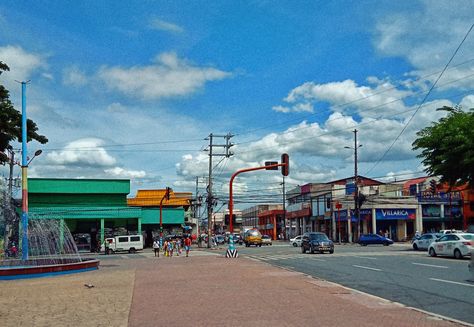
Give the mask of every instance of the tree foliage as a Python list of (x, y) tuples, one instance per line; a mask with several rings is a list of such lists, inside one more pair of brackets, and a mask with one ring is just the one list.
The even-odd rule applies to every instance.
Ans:
[[(0, 164), (4, 164), (8, 159), (4, 153), (7, 148), (11, 148), (11, 142), (16, 141), (21, 142), (21, 126), (22, 116), (20, 112), (15, 109), (9, 98), (9, 91), (0, 83)], [(47, 143), (49, 141), (45, 136), (38, 134), (38, 127), (35, 122), (30, 119), (27, 119), (27, 141), (35, 140), (43, 144)], [(0, 75), (5, 71), (9, 71), (8, 65), (0, 61)]]
[(422, 150), (418, 157), (423, 158), (422, 163), (427, 167), (426, 171), (429, 175), (440, 176), (442, 182), (448, 183), (451, 187), (468, 183), (472, 189), (474, 186), (474, 108), (468, 111), (464, 111), (457, 107), (454, 108), (445, 106), (436, 110), (448, 111), (448, 115), (417, 133), (418, 138), (412, 144), (414, 150)]

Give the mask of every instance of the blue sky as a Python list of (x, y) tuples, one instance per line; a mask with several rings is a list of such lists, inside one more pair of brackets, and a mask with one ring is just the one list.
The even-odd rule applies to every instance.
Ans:
[[(353, 146), (353, 128), (359, 129), (360, 153), (359, 173), (372, 178), (403, 179), (421, 175), (423, 168), (411, 148), (416, 132), (442, 116), (435, 109), (444, 105), (474, 106), (473, 86), (474, 82), (474, 34), (470, 34), (432, 93), (385, 158), (375, 165), (406, 124), (454, 52), (473, 22), (474, 5), (469, 1), (458, 1), (454, 8), (449, 1), (137, 1), (57, 1), (21, 2), (8, 0), (0, 2), (0, 59), (11, 67), (11, 71), (0, 76), (0, 80), (11, 92), (11, 99), (20, 110), (20, 87), (14, 80), (32, 80), (28, 87), (28, 114), (50, 140), (47, 145), (29, 144), (30, 152), (41, 147), (45, 152), (30, 166), (30, 175), (39, 177), (104, 178), (131, 178), (132, 189), (172, 187), (178, 191), (194, 191), (196, 176), (200, 178), (200, 193), (205, 192), (208, 159), (205, 138), (211, 133), (220, 134), (233, 133), (234, 156), (228, 159), (213, 158), (216, 165), (215, 191), (224, 200), (230, 174), (237, 169), (256, 166), (267, 160), (277, 160), (284, 151), (291, 157), (291, 173), (287, 180), (289, 187), (310, 182), (324, 182), (353, 175), (353, 154), (343, 146)], [(261, 172), (237, 178), (236, 189), (239, 195), (264, 200), (280, 193), (281, 175), (276, 172)]]

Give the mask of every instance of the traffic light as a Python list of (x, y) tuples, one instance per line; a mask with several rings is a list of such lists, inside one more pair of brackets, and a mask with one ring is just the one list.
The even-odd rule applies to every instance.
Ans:
[(281, 155), (281, 164), (285, 164), (282, 167), (282, 175), (284, 176), (288, 176), (289, 172), (289, 158), (288, 154), (285, 153)]
[[(230, 218), (229, 214), (226, 214), (224, 218), (224, 222), (226, 226), (229, 226), (230, 224)], [(232, 220), (233, 225), (237, 224), (236, 223), (236, 216), (234, 213), (232, 216), (233, 219)]]
[(435, 180), (431, 180), (430, 183), (430, 190), (433, 195), (436, 194), (436, 182)]

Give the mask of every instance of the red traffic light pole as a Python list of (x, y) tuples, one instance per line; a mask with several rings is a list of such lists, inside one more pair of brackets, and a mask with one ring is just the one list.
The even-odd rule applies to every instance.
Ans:
[(166, 187), (166, 191), (160, 202), (160, 247), (162, 247), (163, 241), (162, 243), (163, 233), (162, 215), (162, 205), (165, 198), (167, 198), (169, 201), (171, 188), (170, 187)]
[[(229, 205), (228, 205), (230, 221), (229, 224), (229, 230), (232, 235), (233, 232), (233, 218), (232, 220), (233, 214), (233, 181), (235, 177), (241, 173), (259, 170), (276, 168), (279, 167), (284, 167), (288, 168), (289, 165), (287, 159), (286, 162), (267, 165), (253, 168), (241, 169), (234, 173), (231, 177), (229, 185)], [(286, 170), (286, 173), (288, 173), (288, 170)]]

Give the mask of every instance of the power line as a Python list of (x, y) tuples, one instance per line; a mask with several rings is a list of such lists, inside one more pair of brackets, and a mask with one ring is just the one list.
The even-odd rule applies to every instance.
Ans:
[[(350, 130), (351, 130), (355, 127), (365, 126), (366, 125), (370, 125), (374, 123), (374, 121), (393, 117), (411, 112), (417, 109), (412, 108), (405, 111), (396, 113), (391, 115), (383, 115), (376, 119), (362, 123), (359, 123), (352, 126), (331, 131), (309, 136), (302, 138), (298, 138), (298, 140), (292, 140), (285, 143), (280, 143), (276, 145), (270, 146), (266, 146), (266, 149), (272, 148), (279, 147), (293, 143), (298, 143), (307, 140), (323, 136), (329, 135), (333, 135)], [(448, 97), (446, 98), (452, 98), (469, 93), (473, 91), (473, 88), (464, 92)], [(261, 149), (251, 150), (243, 151), (239, 152), (240, 154), (245, 153), (250, 153), (254, 152), (261, 151)], [(296, 130), (292, 130), (287, 133), (291, 133)], [(307, 128), (312, 128), (312, 126), (308, 126)], [(419, 107), (425, 106), (424, 104)], [(282, 133), (281, 135), (286, 133)], [(244, 143), (239, 143), (242, 144)]]
[(418, 107), (407, 122), (406, 122), (404, 126), (400, 132), (389, 147), (384, 153), (376, 162), (367, 172), (366, 175), (375, 168), (385, 157), (392, 148), (393, 146), (404, 132), (421, 107), (425, 102), (448, 67), (451, 62), (454, 58), (463, 44), (474, 27), (473, 23), (458, 46), (445, 66), (427, 93)]
[[(399, 86), (403, 86), (407, 83), (405, 81), (396, 84), (389, 88), (372, 93), (366, 96), (362, 97), (340, 104), (334, 105), (333, 108), (339, 108), (348, 107), (348, 106), (361, 101), (369, 99), (372, 97), (376, 96), (398, 88)], [(285, 122), (278, 124), (273, 124), (239, 133), (235, 135), (238, 136), (253, 133), (253, 132), (270, 128), (274, 128), (276, 126), (288, 124), (289, 122), (300, 121), (314, 116), (320, 114), (320, 112), (314, 113), (301, 117), (293, 119), (287, 120)], [(440, 72), (438, 71), (417, 78), (413, 81), (416, 82), (427, 79), (429, 77), (435, 75)], [(474, 58), (470, 59), (452, 66), (448, 69), (453, 69), (466, 64), (473, 62)]]
[[(358, 109), (357, 114), (364, 113), (378, 109), (383, 107), (403, 100), (409, 98), (424, 94), (424, 91), (420, 91), (406, 97), (394, 99), (390, 101), (371, 107), (364, 109)], [(390, 115), (382, 115), (373, 119), (376, 121), (381, 119), (394, 117), (405, 113), (410, 112), (417, 109), (412, 108), (405, 111), (400, 112)], [(460, 78), (441, 84), (438, 88), (464, 80), (470, 78), (474, 76), (474, 74), (469, 74)], [(280, 133), (277, 135), (284, 135), (294, 133), (302, 130), (311, 128), (311, 124), (310, 126), (295, 128)], [(236, 143), (236, 145), (240, 145), (255, 142), (261, 140), (261, 138), (242, 142)], [(326, 123), (344, 119), (346, 119), (346, 115), (341, 117), (338, 117), (326, 120)], [(343, 130), (351, 129), (357, 126), (363, 125), (368, 123), (360, 123)], [(468, 92), (464, 92), (464, 94), (473, 91), (469, 90)], [(447, 97), (452, 98), (453, 96)]]

